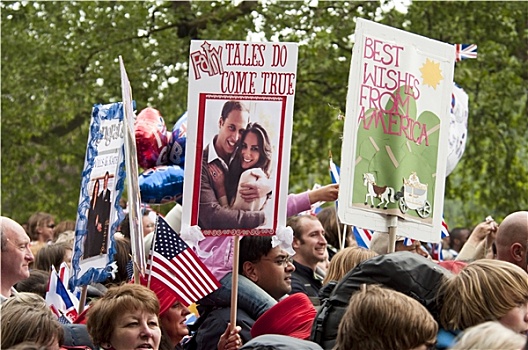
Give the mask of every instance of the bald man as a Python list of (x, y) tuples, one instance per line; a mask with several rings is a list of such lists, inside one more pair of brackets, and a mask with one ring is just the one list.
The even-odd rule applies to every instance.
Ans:
[(29, 247), (30, 243), (30, 239), (22, 226), (15, 221), (7, 217), (0, 216), (0, 261), (1, 265), (0, 270), (0, 301), (3, 301), (12, 295), (13, 287), (16, 283), (29, 277), (29, 264), (35, 259)]
[(519, 211), (510, 214), (503, 220), (498, 229), (496, 240), (495, 242), (497, 250), (497, 259), (515, 264), (527, 272), (528, 258), (527, 248), (528, 242), (528, 211)]

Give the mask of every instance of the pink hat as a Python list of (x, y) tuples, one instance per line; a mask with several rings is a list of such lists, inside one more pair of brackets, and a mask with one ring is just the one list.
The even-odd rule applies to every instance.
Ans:
[(307, 295), (303, 293), (297, 293), (283, 299), (260, 316), (254, 324), (251, 330), (251, 334), (253, 338), (265, 334), (274, 334), (285, 335), (301, 339), (308, 339), (310, 336), (312, 325), (316, 315), (316, 311), (312, 303)]

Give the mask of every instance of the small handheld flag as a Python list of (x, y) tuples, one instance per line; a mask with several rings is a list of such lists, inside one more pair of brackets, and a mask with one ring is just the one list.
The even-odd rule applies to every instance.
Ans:
[(197, 256), (161, 216), (158, 216), (155, 236), (151, 248), (146, 274), (150, 283), (151, 289), (164, 290), (169, 293), (173, 293), (176, 298), (183, 304), (187, 306), (197, 301), (216, 290), (220, 285), (218, 281)]
[(371, 241), (372, 239), (373, 231), (367, 229), (363, 229), (354, 226), (352, 227), (354, 236), (358, 245), (359, 246), (368, 249), (370, 248)]

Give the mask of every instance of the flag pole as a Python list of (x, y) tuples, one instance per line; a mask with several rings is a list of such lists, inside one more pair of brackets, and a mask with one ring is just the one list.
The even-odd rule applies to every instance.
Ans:
[[(343, 229), (342, 241), (340, 241), (341, 246), (341, 250), (344, 249), (346, 242), (347, 230), (347, 226), (345, 223)], [(340, 226), (339, 220), (338, 222), (338, 226)]]
[(87, 296), (87, 285), (84, 285), (81, 290), (81, 293), (79, 303), (78, 314), (80, 315), (84, 310), (84, 306), (86, 302)]
[[(338, 203), (339, 202), (335, 201), (335, 213), (337, 226), (339, 245), (340, 249), (343, 249), (344, 245), (344, 236), (342, 240), (341, 229), (338, 214)], [(332, 170), (331, 165), (332, 161), (333, 163), (332, 157), (332, 153), (330, 149), (329, 151), (329, 162), (330, 170)], [(346, 228), (345, 231), (346, 233)]]
[(153, 234), (150, 251), (149, 252), (149, 269), (147, 286), (150, 290), (151, 278), (152, 274), (153, 264), (152, 257), (153, 259), (153, 254), (150, 254), (150, 252), (154, 252), (158, 230), (158, 222), (159, 214), (157, 214), (156, 217), (155, 229)]
[(236, 326), (237, 312), (238, 283), (238, 275), (239, 253), (239, 243), (240, 237), (238, 233), (234, 237), (234, 247), (232, 277), (231, 300), (231, 308), (230, 319), (231, 329), (234, 330)]

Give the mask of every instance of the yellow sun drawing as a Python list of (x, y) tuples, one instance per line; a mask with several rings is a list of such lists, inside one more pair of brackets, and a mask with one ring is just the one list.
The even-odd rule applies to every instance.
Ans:
[(423, 84), (431, 86), (435, 91), (437, 86), (443, 78), (440, 68), (440, 63), (436, 63), (433, 61), (427, 58), (425, 63), (423, 65), (419, 70), (420, 70), (422, 74)]

